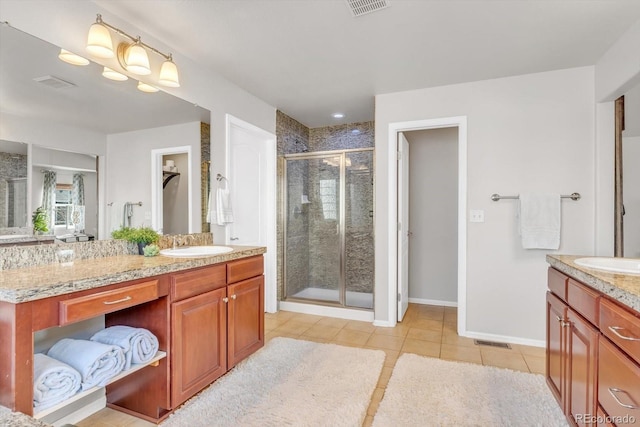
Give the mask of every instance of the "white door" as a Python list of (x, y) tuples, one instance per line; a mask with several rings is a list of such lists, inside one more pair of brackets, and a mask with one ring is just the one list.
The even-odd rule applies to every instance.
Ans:
[(248, 123), (227, 115), (227, 129), (229, 165), (227, 175), (227, 182), (221, 182), (216, 184), (229, 186), (234, 221), (226, 226), (226, 243), (233, 245), (264, 246), (268, 248), (265, 254), (265, 309), (268, 313), (277, 311), (276, 254), (276, 161), (275, 136)]
[(398, 292), (398, 321), (402, 321), (408, 307), (409, 289), (409, 241), (410, 231), (408, 230), (409, 222), (409, 142), (401, 131), (398, 135), (398, 216), (399, 223), (398, 228)]

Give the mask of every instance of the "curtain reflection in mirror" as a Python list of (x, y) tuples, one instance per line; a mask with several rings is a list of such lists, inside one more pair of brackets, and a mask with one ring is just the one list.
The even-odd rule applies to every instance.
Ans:
[(47, 214), (47, 218), (49, 229), (53, 230), (55, 221), (54, 209), (55, 207), (55, 199), (56, 183), (57, 177), (56, 172), (48, 170), (43, 172), (44, 174), (44, 181), (41, 206)]

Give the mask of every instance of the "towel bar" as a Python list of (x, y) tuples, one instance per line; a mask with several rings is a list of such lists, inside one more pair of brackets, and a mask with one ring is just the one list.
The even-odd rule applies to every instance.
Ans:
[[(502, 199), (519, 199), (519, 196), (502, 196), (496, 193), (495, 193), (491, 195), (491, 200), (494, 201), (498, 201)], [(570, 195), (562, 195), (559, 197), (564, 198), (569, 198), (575, 201), (579, 201), (581, 197), (580, 193), (575, 192)]]

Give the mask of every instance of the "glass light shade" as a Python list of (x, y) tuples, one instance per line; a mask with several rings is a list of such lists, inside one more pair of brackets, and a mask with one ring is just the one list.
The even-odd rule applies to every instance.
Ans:
[(61, 49), (58, 57), (63, 61), (70, 64), (75, 65), (83, 66), (89, 64), (89, 60), (64, 49)]
[(145, 49), (140, 45), (134, 43), (126, 49), (124, 61), (126, 65), (126, 69), (131, 72), (135, 74), (142, 75), (147, 75), (151, 74), (148, 55)]
[(109, 29), (100, 23), (94, 23), (90, 28), (88, 36), (87, 46), (86, 49), (93, 55), (102, 58), (110, 58), (114, 57), (113, 45)]
[(173, 61), (169, 59), (163, 63), (161, 68), (158, 82), (162, 85), (169, 87), (180, 87), (179, 78), (177, 67)]
[(120, 81), (125, 81), (129, 78), (125, 75), (111, 69), (107, 67), (104, 67), (102, 75), (106, 78), (111, 80)]
[(137, 87), (138, 90), (148, 93), (152, 93), (157, 92), (160, 90), (157, 88), (139, 81)]

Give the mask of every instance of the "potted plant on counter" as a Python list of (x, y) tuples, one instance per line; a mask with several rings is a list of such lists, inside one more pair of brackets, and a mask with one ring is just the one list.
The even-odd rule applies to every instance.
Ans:
[(144, 247), (148, 245), (156, 243), (159, 239), (159, 235), (156, 231), (149, 227), (139, 227), (135, 228), (129, 227), (124, 227), (111, 233), (114, 239), (122, 239), (138, 244), (138, 253), (142, 256), (144, 253)]
[(40, 205), (33, 213), (32, 217), (33, 229), (35, 234), (42, 234), (48, 232), (47, 215), (45, 209)]

